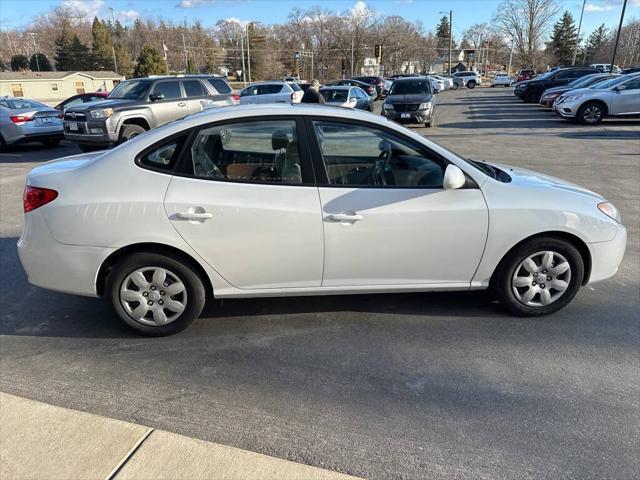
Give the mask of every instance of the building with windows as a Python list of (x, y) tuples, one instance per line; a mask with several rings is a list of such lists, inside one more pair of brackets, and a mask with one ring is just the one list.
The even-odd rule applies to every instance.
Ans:
[(62, 71), (40, 72), (26, 71), (24, 72), (0, 72), (0, 96), (24, 97), (47, 103), (57, 103), (69, 97), (77, 94), (101, 91), (110, 91), (120, 82), (126, 78), (111, 71)]

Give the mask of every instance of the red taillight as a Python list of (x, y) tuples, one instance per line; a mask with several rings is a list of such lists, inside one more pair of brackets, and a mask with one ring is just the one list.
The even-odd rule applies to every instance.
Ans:
[(54, 200), (58, 196), (58, 192), (54, 190), (43, 188), (35, 187), (27, 185), (25, 188), (23, 196), (23, 204), (24, 212), (26, 213), (36, 209)]
[(22, 123), (34, 120), (33, 116), (27, 115), (17, 115), (13, 116), (10, 116), (10, 120), (14, 123)]
[(237, 103), (238, 102), (240, 101), (240, 95), (236, 94), (233, 94), (232, 97), (233, 97), (233, 101)]

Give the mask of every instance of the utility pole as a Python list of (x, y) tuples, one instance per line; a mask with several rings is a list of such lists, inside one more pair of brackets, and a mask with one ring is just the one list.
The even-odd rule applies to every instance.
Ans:
[(36, 58), (37, 71), (40, 72), (39, 61), (38, 57), (37, 46), (35, 38), (36, 34), (32, 32), (28, 32), (28, 35), (31, 37), (33, 45), (35, 60)]
[(449, 74), (451, 74), (452, 66), (452, 33), (453, 29), (452, 20), (452, 10), (450, 10), (449, 13), (449, 27), (450, 31), (449, 40), (449, 70)]
[(354, 75), (354, 41), (352, 37), (351, 46), (351, 77), (355, 76)]
[(618, 29), (612, 57), (610, 67), (610, 73), (613, 73), (613, 68), (615, 61), (620, 36), (623, 25), (625, 10), (626, 10), (627, 0), (624, 0)]
[(249, 28), (249, 24), (246, 25), (246, 30), (247, 50), (247, 59), (248, 79), (249, 83), (251, 83), (251, 70), (250, 51), (250, 47)]
[(512, 64), (513, 54), (515, 41), (515, 37), (512, 37), (512, 38), (509, 61), (507, 74), (510, 76)]
[(241, 42), (241, 46), (242, 66), (242, 74), (243, 84), (245, 88), (247, 84), (246, 81), (246, 69), (245, 65), (244, 46), (244, 32), (241, 32), (240, 36)]
[[(113, 38), (113, 36), (111, 36), (112, 44), (112, 51), (114, 66), (115, 73), (118, 73), (117, 62), (116, 58), (115, 49)], [(114, 10), (112, 7), (108, 7), (111, 12), (112, 20), (112, 24), (115, 32), (115, 21)]]
[(183, 48), (185, 56), (185, 73), (189, 74), (188, 63), (188, 51), (186, 47), (186, 43), (185, 38), (184, 31), (182, 32)]
[(584, 11), (586, 2), (586, 0), (583, 0), (583, 3), (580, 17), (577, 35), (576, 43), (574, 47), (572, 65), (575, 65), (576, 61), (577, 53), (578, 46), (580, 42), (580, 36), (583, 18)]

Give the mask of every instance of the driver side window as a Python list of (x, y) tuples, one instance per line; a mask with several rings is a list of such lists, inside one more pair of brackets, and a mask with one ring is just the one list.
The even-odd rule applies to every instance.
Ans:
[(323, 121), (313, 121), (314, 128), (323, 159), (329, 184), (333, 185), (357, 187), (362, 186), (371, 186), (393, 188), (411, 187), (416, 188), (442, 188), (445, 165), (440, 159), (432, 158), (405, 139), (384, 130), (362, 125)]

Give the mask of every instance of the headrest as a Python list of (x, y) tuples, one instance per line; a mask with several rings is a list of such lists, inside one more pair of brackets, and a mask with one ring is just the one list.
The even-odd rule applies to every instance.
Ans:
[(278, 129), (273, 132), (272, 137), (272, 150), (279, 150), (284, 149), (288, 146), (289, 142), (288, 136), (284, 130)]

